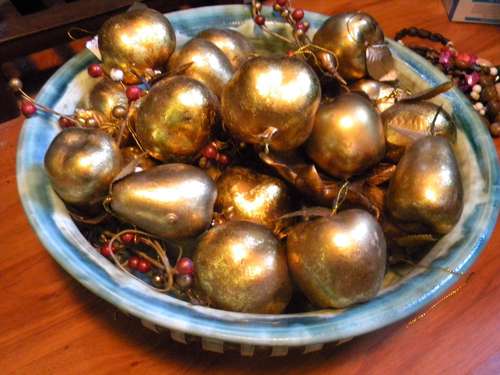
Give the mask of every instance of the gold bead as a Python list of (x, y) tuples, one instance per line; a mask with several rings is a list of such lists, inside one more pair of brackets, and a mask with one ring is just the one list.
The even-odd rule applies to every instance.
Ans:
[(256, 10), (259, 11), (262, 9), (262, 4), (259, 2), (258, 1), (255, 5)]
[(10, 88), (14, 91), (19, 91), (21, 88), (22, 90), (23, 85), (22, 81), (18, 78), (13, 78), (9, 80), (8, 84)]
[(164, 285), (164, 278), (159, 274), (154, 274), (151, 280), (154, 286), (158, 288), (163, 287)]
[(283, 18), (287, 18), (289, 15), (289, 11), (285, 9), (281, 14), (281, 15)]
[(96, 127), (98, 124), (97, 120), (95, 118), (91, 117), (86, 120), (86, 125), (90, 127)]
[(295, 35), (296, 37), (300, 37), (304, 35), (304, 33), (302, 29), (299, 29), (295, 30)]
[(116, 118), (125, 118), (127, 115), (127, 110), (125, 107), (121, 106), (115, 106), (112, 111), (112, 115)]

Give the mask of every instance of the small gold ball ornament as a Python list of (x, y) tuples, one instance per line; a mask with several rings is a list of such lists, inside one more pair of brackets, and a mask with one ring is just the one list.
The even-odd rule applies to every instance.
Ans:
[(121, 156), (118, 148), (113, 139), (104, 132), (98, 129), (67, 128), (60, 132), (52, 142), (45, 156), (45, 167), (53, 188), (63, 201), (70, 204), (84, 207), (94, 205), (103, 200), (107, 193), (112, 179), (119, 173), (121, 166)]
[(309, 65), (298, 58), (278, 57), (257, 57), (249, 60), (240, 68), (225, 88), (222, 97), (222, 114), (225, 125), (231, 135), (241, 141), (253, 144), (263, 144), (268, 143), (274, 150), (290, 150), (299, 147), (309, 136), (313, 126), (315, 114), (320, 102), (321, 94), (321, 89), (318, 77)]
[(163, 80), (155, 85), (144, 99), (138, 110), (135, 122), (135, 127), (140, 143), (149, 153), (153, 157), (162, 161), (181, 161), (197, 154), (208, 141), (218, 116), (219, 110), (219, 103), (214, 94), (198, 81), (184, 76), (175, 76)]
[(201, 239), (194, 254), (195, 280), (195, 286), (215, 307), (226, 310), (239, 312), (269, 314), (277, 314), (283, 312), (291, 297), (292, 287), (288, 272), (285, 251), (269, 229), (257, 224), (243, 221), (231, 221), (213, 227)]
[(110, 74), (112, 69), (118, 69), (124, 72), (123, 81), (128, 84), (135, 84), (141, 82), (140, 77), (146, 77), (148, 71), (165, 68), (168, 60), (175, 49), (176, 43), (175, 33), (168, 19), (160, 13), (152, 9), (147, 8), (128, 11), (112, 17), (105, 22), (98, 33), (98, 42), (105, 72)]
[(86, 110), (90, 110), (98, 112), (105, 121), (113, 121), (113, 109), (118, 106), (126, 108), (128, 107), (128, 100), (123, 86), (119, 83), (106, 78), (101, 78), (95, 85), (88, 94), (83, 97), (77, 107)]

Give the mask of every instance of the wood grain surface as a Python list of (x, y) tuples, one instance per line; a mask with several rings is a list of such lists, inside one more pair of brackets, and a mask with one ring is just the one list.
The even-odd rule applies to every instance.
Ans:
[[(316, 353), (281, 358), (245, 359), (235, 353), (223, 355), (202, 352), (197, 346), (186, 346), (172, 342), (169, 338), (146, 330), (135, 320), (117, 313), (114, 308), (85, 289), (62, 270), (42, 247), (27, 221), (17, 194), (15, 176), (15, 159), (16, 145), (22, 122), (20, 118), (0, 125), (0, 291), (0, 374), (254, 374), (500, 374), (500, 258), (497, 253), (500, 242), (500, 229), (499, 225), (473, 269), (473, 275), (456, 295), (442, 302), (414, 324), (403, 322), (355, 339), (338, 347), (331, 347)], [(439, 32), (453, 40), (459, 50), (476, 54), (500, 62), (500, 32), (499, 27), (453, 23), (449, 23), (440, 0), (412, 1), (376, 1), (372, 0), (342, 1), (303, 1), (295, 1), (296, 6), (329, 14), (345, 10), (359, 9), (371, 13), (380, 23), (389, 37), (402, 27), (414, 26), (423, 27)], [(500, 150), (500, 141), (496, 141), (497, 150)]]

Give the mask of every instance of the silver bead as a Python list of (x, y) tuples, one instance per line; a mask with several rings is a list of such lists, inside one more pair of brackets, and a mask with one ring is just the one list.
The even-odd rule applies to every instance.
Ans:
[(113, 68), (110, 72), (110, 76), (113, 81), (122, 81), (124, 77), (124, 73), (123, 71), (119, 69)]
[(482, 91), (482, 87), (480, 85), (476, 84), (472, 87), (473, 92), (481, 93), (480, 92)]

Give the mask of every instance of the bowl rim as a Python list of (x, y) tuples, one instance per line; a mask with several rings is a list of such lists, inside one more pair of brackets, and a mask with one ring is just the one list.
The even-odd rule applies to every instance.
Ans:
[[(440, 270), (431, 268), (420, 272), (382, 295), (366, 303), (343, 310), (281, 315), (265, 315), (236, 313), (197, 306), (172, 298), (154, 298), (133, 283), (123, 286), (115, 280), (98, 264), (92, 261), (68, 240), (63, 232), (54, 225), (50, 214), (44, 206), (39, 204), (38, 190), (28, 190), (24, 188), (32, 183), (30, 169), (37, 165), (43, 169), (43, 155), (45, 151), (35, 147), (43, 134), (37, 133), (37, 129), (45, 119), (42, 114), (27, 120), (23, 126), (18, 142), (16, 174), (19, 194), (28, 219), (45, 248), (63, 268), (87, 288), (120, 309), (155, 325), (184, 333), (228, 342), (267, 346), (296, 346), (311, 345), (346, 339), (378, 329), (410, 316), (436, 299), (460, 278), (455, 274), (445, 274)], [(480, 206), (482, 229), (467, 245), (471, 251), (458, 257), (451, 251), (446, 256), (436, 259), (432, 264), (453, 269), (456, 273), (463, 273), (471, 266), (484, 247), (493, 230), (500, 209), (498, 202), (500, 175), (496, 150), (486, 129), (478, 126), (473, 132), (478, 136), (476, 142), (488, 172), (488, 200)], [(165, 14), (177, 30), (200, 30), (211, 26), (234, 26), (249, 18), (248, 6), (241, 5), (222, 5), (188, 9)], [(46, 83), (37, 95), (37, 100), (49, 106), (57, 102), (66, 84), (94, 58), (89, 51), (83, 51), (64, 64)], [(424, 59), (396, 42), (388, 40), (391, 50), (396, 57), (402, 60), (427, 83), (435, 85), (446, 80), (445, 76)], [(471, 123), (480, 123), (480, 119), (463, 94), (456, 88), (445, 94), (460, 110), (462, 117)], [(306, 12), (312, 28), (317, 28), (328, 16), (312, 12)], [(265, 6), (265, 12), (270, 15), (271, 9)]]

